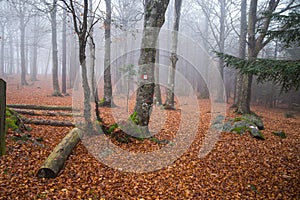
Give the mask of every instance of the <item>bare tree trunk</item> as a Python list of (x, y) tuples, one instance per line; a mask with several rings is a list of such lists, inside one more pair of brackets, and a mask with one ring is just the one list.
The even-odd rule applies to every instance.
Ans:
[(174, 94), (175, 82), (175, 78), (176, 64), (178, 60), (177, 53), (178, 35), (180, 19), (181, 10), (182, 0), (175, 0), (175, 4), (174, 21), (172, 35), (172, 45), (170, 61), (171, 61), (171, 67), (169, 67), (168, 82), (168, 86), (169, 84), (167, 91), (166, 101), (165, 103), (168, 108), (174, 108)]
[[(219, 43), (219, 51), (222, 53), (224, 53), (225, 45), (225, 23), (226, 15), (225, 0), (221, 0), (219, 1), (221, 5), (220, 12), (221, 16), (220, 17), (220, 26)], [(220, 102), (224, 102), (224, 93), (222, 84), (224, 83), (224, 63), (222, 59), (219, 59), (219, 71), (222, 79), (218, 88), (217, 94), (217, 98), (216, 100)]]
[(57, 0), (53, 0), (53, 5), (51, 13), (50, 12), (51, 18), (52, 37), (52, 66), (52, 72), (53, 90), (54, 90), (52, 95), (55, 96), (61, 96), (58, 79), (58, 62), (57, 51), (58, 53), (57, 46), (57, 31), (56, 33), (57, 27), (56, 17), (57, 7)]
[(37, 53), (38, 49), (37, 44), (34, 44), (32, 52), (33, 53), (32, 68), (31, 66), (32, 71), (30, 72), (31, 78), (30, 77), (31, 81), (35, 81), (39, 80), (37, 78), (37, 55), (38, 51)]
[(89, 21), (89, 37), (88, 42), (89, 46), (90, 58), (90, 78), (91, 96), (91, 101), (98, 101), (98, 97), (97, 86), (95, 80), (95, 58), (96, 60), (95, 51), (95, 47), (94, 38), (93, 33), (94, 35), (93, 24), (94, 20), (93, 5), (93, 1), (91, 0), (89, 0), (89, 10), (90, 14)]
[(34, 18), (34, 34), (33, 32), (34, 36), (33, 40), (32, 57), (33, 55), (32, 60), (32, 62), (30, 74), (30, 80), (33, 81), (37, 81), (37, 56), (38, 46), (37, 48), (38, 42), (38, 31), (39, 31), (37, 27), (37, 20), (35, 16)]
[[(239, 48), (239, 58), (245, 59), (246, 57), (246, 48), (247, 26), (247, 21), (246, 17), (247, 13), (246, 14), (247, 8), (247, 2), (246, 0), (242, 0), (241, 3), (241, 20), (240, 29)], [(236, 79), (234, 97), (234, 103), (233, 107), (236, 107), (238, 103), (238, 102), (242, 101), (240, 99), (241, 95), (240, 93), (242, 85), (242, 81), (243, 77), (238, 70), (237, 72), (236, 70)]]
[[(77, 64), (79, 59), (78, 56), (78, 52), (77, 48), (78, 44), (76, 41), (76, 36), (72, 35), (71, 35), (68, 41), (69, 41), (70, 50), (69, 63), (69, 71), (68, 75), (69, 79), (69, 88), (73, 88), (74, 86), (75, 77), (77, 76)], [(71, 33), (71, 30), (70, 31)]]
[(159, 1), (146, 0), (145, 3), (144, 28), (139, 61), (139, 82), (137, 92), (135, 108), (135, 112), (137, 113), (138, 125), (145, 128), (145, 132), (149, 130), (147, 128), (149, 123), (150, 117), (150, 112), (152, 107), (155, 83), (154, 76), (154, 70), (156, 50), (157, 40), (159, 33), (160, 29), (164, 23), (165, 19), (165, 14), (167, 7), (169, 3), (169, 0), (157, 0)]
[(6, 129), (5, 131), (6, 122), (5, 118), (6, 112), (6, 82), (2, 79), (0, 79), (0, 157), (5, 154), (6, 144), (5, 145), (5, 141)]
[(62, 93), (65, 94), (66, 94), (67, 90), (66, 85), (66, 66), (67, 52), (67, 45), (66, 36), (67, 38), (66, 29), (66, 24), (67, 16), (65, 8), (63, 11), (63, 20), (62, 37)]
[(103, 105), (109, 107), (113, 105), (112, 92), (111, 73), (110, 59), (111, 53), (111, 7), (111, 0), (105, 0), (106, 6), (106, 18), (104, 23), (105, 25), (105, 46), (104, 65), (104, 97), (105, 101)]
[(15, 70), (16, 68), (16, 73), (19, 74), (20, 74), (20, 44), (19, 37), (16, 37), (16, 45), (15, 43), (16, 51), (16, 62), (17, 60), (16, 65), (16, 66)]
[(24, 13), (21, 13), (20, 16), (20, 46), (21, 64), (21, 85), (28, 85), (27, 81), (26, 80), (26, 71), (25, 54), (25, 27), (26, 29), (25, 18)]
[(84, 91), (84, 116), (87, 129), (92, 127), (91, 116), (90, 94), (90, 89), (88, 81), (87, 73), (86, 58), (86, 54), (85, 50), (86, 46), (86, 41), (85, 34), (87, 33), (81, 33), (79, 36), (79, 55), (80, 63), (82, 71), (82, 83)]
[[(250, 5), (248, 19), (248, 59), (255, 59), (263, 47), (270, 42), (270, 38), (264, 40), (271, 21), (271, 16), (273, 15), (266, 15), (262, 24), (261, 29), (261, 33), (257, 36), (259, 37), (255, 38), (256, 30), (257, 16), (257, 0), (251, 0)], [(250, 107), (251, 95), (251, 91), (252, 81), (253, 75), (250, 74), (248, 75), (243, 76), (242, 81), (241, 93), (240, 98), (241, 98), (237, 106), (237, 112), (241, 113), (246, 114), (251, 112)], [(267, 13), (273, 13), (278, 5), (279, 4), (279, 0), (270, 0), (267, 9), (264, 11)]]
[(89, 131), (93, 129), (93, 127), (91, 119), (91, 115), (90, 94), (90, 89), (88, 81), (87, 73), (86, 58), (86, 46), (87, 42), (88, 26), (88, 0), (84, 0), (82, 16), (82, 20), (80, 24), (78, 24), (78, 17), (76, 11), (75, 12), (73, 1), (70, 1), (71, 7), (71, 11), (73, 18), (73, 20), (75, 31), (78, 37), (79, 43), (79, 61), (81, 66), (82, 74), (82, 85), (84, 93), (84, 112), (85, 128)]
[[(204, 75), (205, 76), (204, 78), (206, 81), (206, 86), (204, 82), (201, 84), (203, 84), (202, 89), (203, 94), (201, 94), (201, 97), (205, 99), (208, 99), (210, 94), (209, 93), (208, 89), (210, 86), (210, 84), (208, 76), (208, 68), (206, 67), (203, 69), (205, 70)], [(209, 51), (209, 46), (208, 42), (209, 34), (209, 17), (205, 15), (205, 29), (204, 36), (205, 40), (203, 41), (204, 43), (204, 47), (207, 52)]]
[[(250, 113), (250, 108), (251, 92), (251, 88), (253, 75), (249, 74), (242, 76), (242, 84), (240, 92), (239, 99), (237, 107), (237, 112), (239, 113), (246, 114)], [(255, 33), (257, 6), (257, 0), (251, 0), (249, 12), (248, 23), (248, 59), (252, 59), (256, 57), (256, 55), (254, 55), (255, 45)]]
[(9, 67), (10, 65), (9, 70), (9, 74), (12, 74), (14, 71), (14, 57), (15, 59), (14, 55), (14, 51), (13, 38), (11, 33), (9, 36), (10, 52), (10, 60)]
[(0, 66), (1, 64), (0, 69), (0, 77), (4, 76), (4, 47), (5, 45), (4, 40), (5, 34), (4, 36), (5, 32), (5, 26), (2, 25), (1, 38), (2, 38), (1, 41), (1, 61)]
[(159, 40), (157, 43), (156, 55), (156, 59), (155, 74), (155, 86), (154, 91), (156, 100), (155, 104), (156, 103), (160, 105), (162, 104), (161, 92), (159, 77), (159, 58), (160, 54), (159, 51), (160, 53), (159, 46)]

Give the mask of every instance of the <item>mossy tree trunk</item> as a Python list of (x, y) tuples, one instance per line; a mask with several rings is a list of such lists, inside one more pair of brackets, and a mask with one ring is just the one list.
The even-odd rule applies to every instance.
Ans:
[(146, 0), (145, 3), (144, 27), (141, 48), (139, 60), (139, 77), (138, 75), (139, 80), (136, 99), (135, 109), (134, 109), (137, 114), (138, 125), (147, 130), (150, 118), (150, 112), (152, 107), (153, 101), (155, 82), (154, 72), (157, 40), (159, 33), (160, 29), (164, 23), (165, 19), (165, 14), (167, 7), (169, 3), (169, 0), (160, 0), (154, 1), (150, 0)]

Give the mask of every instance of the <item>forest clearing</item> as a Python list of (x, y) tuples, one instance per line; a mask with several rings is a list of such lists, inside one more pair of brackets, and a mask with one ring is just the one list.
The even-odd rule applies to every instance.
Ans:
[[(36, 178), (36, 173), (43, 162), (64, 136), (70, 131), (72, 127), (60, 127), (37, 125), (29, 125), (32, 131), (26, 132), (31, 136), (23, 141), (17, 134), (10, 130), (6, 135), (7, 147), (7, 153), (0, 161), (0, 199), (298, 199), (300, 194), (299, 181), (300, 163), (299, 159), (300, 151), (300, 125), (299, 112), (292, 118), (285, 118), (286, 109), (268, 109), (258, 106), (253, 106), (253, 110), (263, 119), (266, 129), (262, 131), (267, 140), (259, 140), (252, 138), (249, 134), (241, 135), (230, 133), (222, 133), (212, 151), (204, 158), (198, 158), (198, 154), (208, 127), (210, 118), (210, 105), (209, 100), (199, 100), (200, 116), (200, 121), (196, 137), (188, 151), (171, 165), (157, 171), (146, 173), (129, 173), (116, 170), (106, 166), (93, 157), (81, 142), (74, 148), (58, 177), (54, 179)], [(18, 79), (8, 78), (7, 104), (29, 104), (44, 105), (71, 106), (72, 96), (54, 97), (50, 95), (52, 90), (49, 84), (49, 78), (40, 77), (32, 86), (18, 86)], [(159, 145), (148, 140), (141, 141), (136, 140), (127, 144), (118, 143), (129, 151), (141, 151), (145, 148), (152, 150), (159, 149)], [(37, 116), (42, 119), (63, 120), (73, 121), (72, 117), (66, 116)], [(110, 115), (104, 116), (110, 108), (101, 108), (101, 118), (109, 120)], [(271, 134), (275, 131), (283, 131), (287, 134), (285, 139)], [(168, 126), (176, 126), (177, 120), (168, 121)], [(39, 138), (38, 144), (30, 140)], [(228, 115), (233, 115), (232, 111), (228, 111)], [(67, 93), (72, 94), (71, 90)]]

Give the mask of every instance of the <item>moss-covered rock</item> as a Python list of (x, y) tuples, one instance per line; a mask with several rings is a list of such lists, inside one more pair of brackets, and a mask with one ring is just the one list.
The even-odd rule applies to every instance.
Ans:
[(257, 126), (259, 130), (264, 130), (264, 125), (262, 120), (258, 115), (254, 114), (246, 114), (242, 116), (242, 119), (253, 123)]
[(264, 128), (262, 120), (256, 115), (254, 114), (248, 114), (242, 116), (227, 120), (223, 125), (223, 131), (226, 132), (230, 132), (242, 135), (243, 134), (247, 132), (249, 132), (251, 136), (257, 139), (264, 140), (265, 138), (263, 134), (262, 134), (260, 130)]

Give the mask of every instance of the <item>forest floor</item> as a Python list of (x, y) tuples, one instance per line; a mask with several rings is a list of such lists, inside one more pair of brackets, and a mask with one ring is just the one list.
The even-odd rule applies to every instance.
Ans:
[[(200, 108), (196, 137), (190, 147), (177, 159), (173, 163), (158, 170), (144, 173), (138, 173), (119, 171), (100, 162), (90, 153), (82, 142), (75, 147), (58, 177), (54, 179), (37, 178), (36, 173), (43, 162), (59, 142), (72, 129), (68, 127), (58, 127), (29, 125), (32, 129), (29, 133), (32, 138), (42, 138), (38, 144), (30, 141), (15, 140), (16, 133), (9, 130), (6, 137), (7, 147), (7, 154), (0, 159), (0, 199), (300, 199), (300, 116), (297, 112), (293, 118), (286, 118), (285, 114), (289, 110), (276, 108), (270, 109), (253, 105), (252, 110), (262, 117), (266, 129), (262, 131), (266, 138), (264, 141), (253, 138), (248, 134), (240, 135), (229, 133), (222, 133), (211, 152), (203, 158), (199, 158), (198, 155), (210, 123), (210, 111), (211, 105), (209, 100), (197, 100)], [(9, 78), (7, 88), (7, 104), (14, 104), (57, 105), (72, 106), (72, 90), (68, 90), (70, 96), (58, 97), (51, 97), (52, 86), (50, 77), (39, 77), (40, 80), (29, 86), (19, 86), (17, 78)], [(176, 111), (163, 111), (167, 117), (157, 137), (170, 140), (175, 137), (180, 123), (180, 105)], [(117, 144), (123, 149), (134, 152), (155, 151), (164, 146), (147, 140), (137, 140), (127, 143)], [(113, 119), (109, 108), (100, 108), (101, 116), (106, 123), (112, 123)], [(73, 121), (73, 117), (64, 117), (60, 116), (48, 117), (37, 117), (63, 121)], [(273, 135), (272, 131), (284, 131), (288, 136), (284, 139)], [(232, 110), (228, 109), (227, 115), (233, 116)]]

